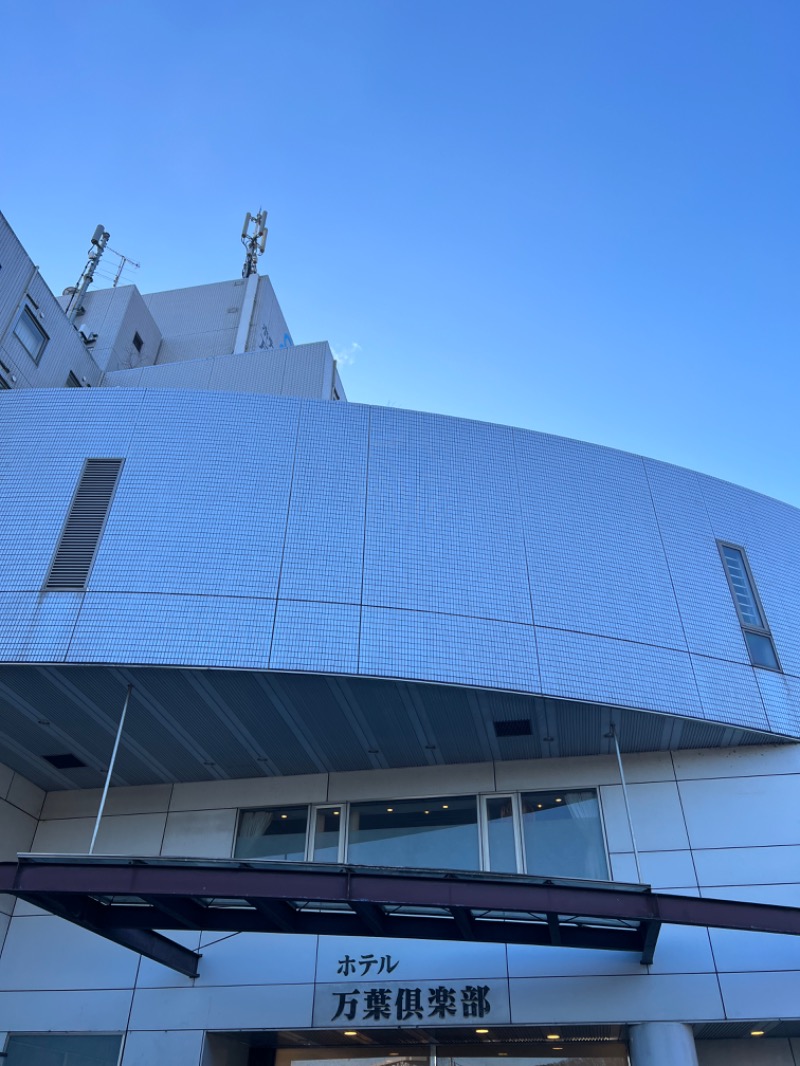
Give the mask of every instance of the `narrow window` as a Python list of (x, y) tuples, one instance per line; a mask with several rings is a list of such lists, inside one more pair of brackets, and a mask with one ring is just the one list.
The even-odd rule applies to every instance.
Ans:
[(521, 797), (523, 835), (526, 857), (527, 874), (602, 880), (609, 878), (598, 800), (594, 790), (523, 793)]
[(510, 872), (514, 873), (518, 871), (514, 810), (514, 804), (511, 796), (503, 797), (487, 797), (486, 802), (487, 853), (489, 869), (496, 872)]
[(347, 861), (356, 864), (383, 866), (475, 870), (480, 868), (476, 796), (387, 801), (350, 804)]
[(139, 334), (136, 331), (133, 338), (133, 344), (137, 351), (137, 352), (141, 353), (143, 346), (143, 340)]
[(30, 307), (24, 306), (14, 328), (14, 333), (34, 362), (38, 363), (49, 338), (40, 325)]
[(772, 638), (745, 553), (743, 548), (722, 542), (717, 542), (751, 662), (753, 666), (777, 670), (781, 670)]
[(308, 808), (304, 806), (242, 811), (240, 818), (233, 857), (291, 861), (304, 861), (306, 856), (306, 844), (308, 817)]
[(45, 590), (83, 590), (86, 586), (91, 568), (107, 517), (123, 463), (123, 459), (87, 459), (73, 499), (45, 585)]
[(341, 806), (317, 808), (314, 815), (314, 833), (312, 855), (313, 861), (322, 862), (337, 862), (339, 858), (340, 829), (342, 820), (341, 813)]
[(81, 384), (80, 380), (74, 372), (70, 371), (66, 383), (66, 387), (80, 388)]

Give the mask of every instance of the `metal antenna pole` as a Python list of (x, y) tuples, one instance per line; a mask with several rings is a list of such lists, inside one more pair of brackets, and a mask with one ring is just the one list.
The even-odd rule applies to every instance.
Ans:
[(612, 722), (610, 734), (614, 741), (616, 754), (619, 770), (623, 796), (631, 839), (636, 870), (639, 883), (642, 883), (642, 878), (637, 845), (633, 825), (626, 782), (618, 739), (615, 725)]
[(241, 237), (241, 241), (247, 253), (242, 271), (242, 277), (246, 278), (257, 273), (259, 256), (264, 253), (268, 231), (266, 225), (267, 211), (262, 209), (255, 217), (248, 212), (245, 217)]
[(121, 716), (119, 723), (102, 794), (88, 853), (92, 855), (101, 821), (114, 768), (126, 715), (132, 691), (134, 685), (128, 684), (127, 691)]
[(95, 269), (107, 245), (110, 236), (102, 224), (97, 226), (91, 240), (91, 244), (88, 256), (88, 260), (75, 291), (72, 295), (67, 310), (68, 319), (72, 324), (81, 310), (83, 297), (93, 280)]
[(112, 284), (112, 288), (117, 287), (124, 269), (128, 265), (136, 269), (140, 269), (141, 264), (132, 260), (130, 257), (124, 255), (109, 247), (107, 250), (113, 254), (119, 257), (120, 261), (114, 278)]

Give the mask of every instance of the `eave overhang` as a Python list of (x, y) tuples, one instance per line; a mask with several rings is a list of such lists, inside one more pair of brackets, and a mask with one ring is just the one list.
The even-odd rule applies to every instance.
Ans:
[[(46, 791), (102, 787), (128, 686), (134, 688), (111, 784), (120, 786), (206, 781), (483, 762), (614, 754), (614, 732), (624, 753), (787, 742), (784, 737), (699, 718), (691, 719), (657, 710), (620, 707), (508, 691), (408, 680), (268, 671), (103, 665), (0, 664), (0, 760)], [(66, 770), (47, 762), (46, 755), (70, 755)]]

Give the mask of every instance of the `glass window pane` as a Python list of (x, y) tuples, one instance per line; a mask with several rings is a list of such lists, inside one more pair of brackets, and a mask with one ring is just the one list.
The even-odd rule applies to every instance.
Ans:
[(388, 801), (376, 803), (352, 804), (350, 808), (348, 854), (348, 862), (367, 865), (478, 870), (479, 859), (476, 797), (472, 796), (415, 800)]
[(121, 1037), (112, 1035), (32, 1035), (10, 1036), (7, 1048), (6, 1066), (116, 1066), (119, 1058)]
[(337, 862), (339, 857), (339, 848), (341, 813), (341, 807), (319, 808), (315, 816), (315, 827), (313, 860), (320, 862)]
[(771, 638), (767, 635), (744, 631), (744, 635), (752, 665), (778, 669), (778, 664)]
[(597, 797), (593, 790), (567, 792), (546, 792), (526, 793), (522, 795), (522, 816), (528, 874), (603, 880), (609, 878)]
[(38, 360), (47, 338), (43, 331), (36, 321), (29, 309), (25, 308), (17, 322), (14, 332), (34, 361)]
[(234, 854), (238, 858), (253, 858), (304, 861), (306, 852), (307, 806), (290, 808), (279, 808), (245, 811), (241, 813)]
[(517, 867), (514, 831), (513, 808), (511, 797), (489, 798), (486, 802), (487, 829), (490, 870), (498, 872), (517, 872)]
[(743, 624), (764, 628), (764, 624), (751, 587), (743, 557), (742, 552), (735, 548), (723, 544), (722, 549)]

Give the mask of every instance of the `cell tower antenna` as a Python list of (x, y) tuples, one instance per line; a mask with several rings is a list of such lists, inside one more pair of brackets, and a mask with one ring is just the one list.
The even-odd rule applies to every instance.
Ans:
[(117, 256), (120, 261), (112, 283), (112, 287), (117, 287), (121, 276), (127, 264), (136, 269), (140, 269), (141, 264), (124, 255), (113, 249), (108, 248), (108, 251)]
[(107, 245), (110, 235), (102, 224), (97, 226), (91, 240), (87, 263), (75, 289), (70, 295), (70, 299), (66, 309), (68, 320), (74, 323), (76, 317), (81, 313), (83, 297), (92, 281), (98, 263)]
[(258, 214), (254, 216), (249, 212), (246, 214), (242, 230), (241, 239), (246, 251), (246, 256), (241, 277), (246, 278), (258, 272), (258, 258), (264, 252), (267, 238), (267, 229), (266, 224), (267, 210), (260, 210)]

